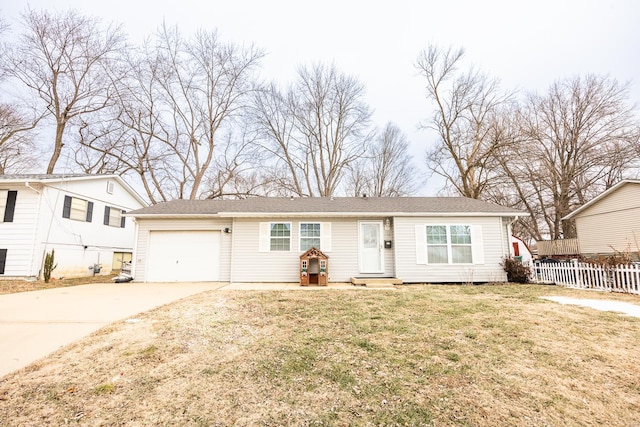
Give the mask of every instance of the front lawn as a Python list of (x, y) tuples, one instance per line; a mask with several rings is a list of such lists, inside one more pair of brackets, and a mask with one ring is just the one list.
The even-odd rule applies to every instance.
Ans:
[(640, 298), (532, 285), (489, 285), (485, 286), (405, 286), (396, 291), (338, 290), (264, 291), (214, 291), (192, 297), (108, 327), (0, 381), (0, 425), (122, 425), (129, 426), (362, 425), (435, 425), (494, 426), (640, 425), (640, 319), (573, 306), (565, 306), (537, 298), (542, 295), (622, 299), (640, 304)]

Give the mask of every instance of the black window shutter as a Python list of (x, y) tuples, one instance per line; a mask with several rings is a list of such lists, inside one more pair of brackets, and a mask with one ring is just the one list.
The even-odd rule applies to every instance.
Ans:
[(124, 214), (127, 213), (123, 210), (122, 212), (121, 210), (121, 222), (120, 226), (121, 228), (125, 228), (125, 223), (126, 217), (125, 219)]
[(89, 201), (87, 204), (87, 209), (86, 222), (92, 222), (93, 203)]
[(0, 249), (0, 274), (4, 274), (5, 270), (6, 260), (7, 253), (7, 249)]
[(13, 222), (15, 207), (17, 195), (17, 191), (8, 191), (7, 199), (6, 204), (4, 216), (4, 222)]
[(109, 225), (110, 207), (106, 206), (105, 205), (104, 218), (103, 224), (105, 225)]
[(70, 218), (70, 214), (72, 198), (69, 196), (65, 196), (63, 208), (63, 215), (62, 213), (63, 218)]

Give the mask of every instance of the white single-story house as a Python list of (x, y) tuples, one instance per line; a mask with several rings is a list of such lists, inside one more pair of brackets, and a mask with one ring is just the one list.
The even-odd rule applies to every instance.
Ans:
[(566, 220), (573, 219), (575, 223), (578, 242), (578, 251), (581, 256), (594, 257), (600, 255), (610, 256), (616, 254), (627, 253), (634, 259), (638, 259), (640, 252), (640, 180), (625, 179), (619, 182), (562, 219)]
[(52, 273), (53, 278), (90, 276), (99, 270), (107, 275), (113, 269), (119, 269), (123, 261), (129, 261), (132, 255), (135, 229), (133, 222), (124, 217), (123, 213), (147, 206), (146, 202), (127, 184), (118, 175), (66, 175), (60, 174), (22, 175), (0, 175), (0, 278), (41, 278), (45, 254), (54, 250), (57, 267)]
[(348, 282), (353, 278), (396, 278), (405, 283), (460, 282), (464, 283), (506, 281), (506, 275), (500, 264), (504, 257), (513, 256), (511, 225), (517, 218), (527, 214), (491, 203), (460, 197), (376, 198), (372, 197), (290, 198), (255, 197), (239, 200), (176, 200), (159, 204), (128, 213), (135, 220), (137, 227), (133, 266), (133, 274), (136, 281), (151, 282), (182, 281), (263, 282), (298, 282), (300, 278), (300, 255), (313, 246), (328, 257), (328, 282)]

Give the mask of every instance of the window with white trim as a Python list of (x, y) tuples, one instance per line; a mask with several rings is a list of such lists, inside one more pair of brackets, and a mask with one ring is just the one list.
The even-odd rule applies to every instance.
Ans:
[(92, 221), (93, 202), (78, 198), (69, 196), (65, 196), (63, 208), (63, 218), (66, 218), (79, 221), (90, 222)]
[(432, 264), (471, 264), (473, 261), (472, 235), (471, 226), (467, 225), (426, 225), (426, 247), (427, 263)]
[(270, 251), (290, 251), (291, 245), (291, 223), (270, 223), (269, 227), (270, 247)]
[(300, 251), (306, 251), (314, 247), (317, 249), (322, 250), (321, 245), (321, 223), (300, 223), (300, 236), (299, 247)]

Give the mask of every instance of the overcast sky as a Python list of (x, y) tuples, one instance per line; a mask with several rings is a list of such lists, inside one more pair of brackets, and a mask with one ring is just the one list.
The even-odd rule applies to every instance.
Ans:
[(253, 43), (267, 52), (263, 64), (262, 77), (285, 83), (291, 80), (298, 65), (320, 61), (335, 63), (338, 69), (358, 77), (367, 87), (367, 102), (374, 110), (374, 121), (380, 126), (389, 121), (396, 122), (409, 137), (417, 156), (428, 143), (431, 135), (416, 131), (418, 123), (430, 117), (430, 107), (424, 96), (424, 85), (414, 66), (418, 53), (430, 43), (465, 48), (467, 62), (500, 79), (504, 88), (544, 92), (554, 80), (588, 73), (607, 74), (621, 82), (632, 81), (632, 102), (640, 104), (640, 0), (585, 0), (491, 1), (483, 0), (413, 1), (408, 0), (376, 1), (332, 0), (311, 1), (275, 0), (111, 0), (98, 2), (83, 0), (33, 0), (28, 2), (3, 0), (0, 13), (13, 24), (27, 5), (34, 9), (62, 10), (73, 7), (86, 14), (101, 17), (104, 22), (121, 22), (134, 43), (155, 31), (163, 21), (170, 25), (176, 24), (185, 35), (196, 29), (218, 29), (223, 39), (239, 43)]

